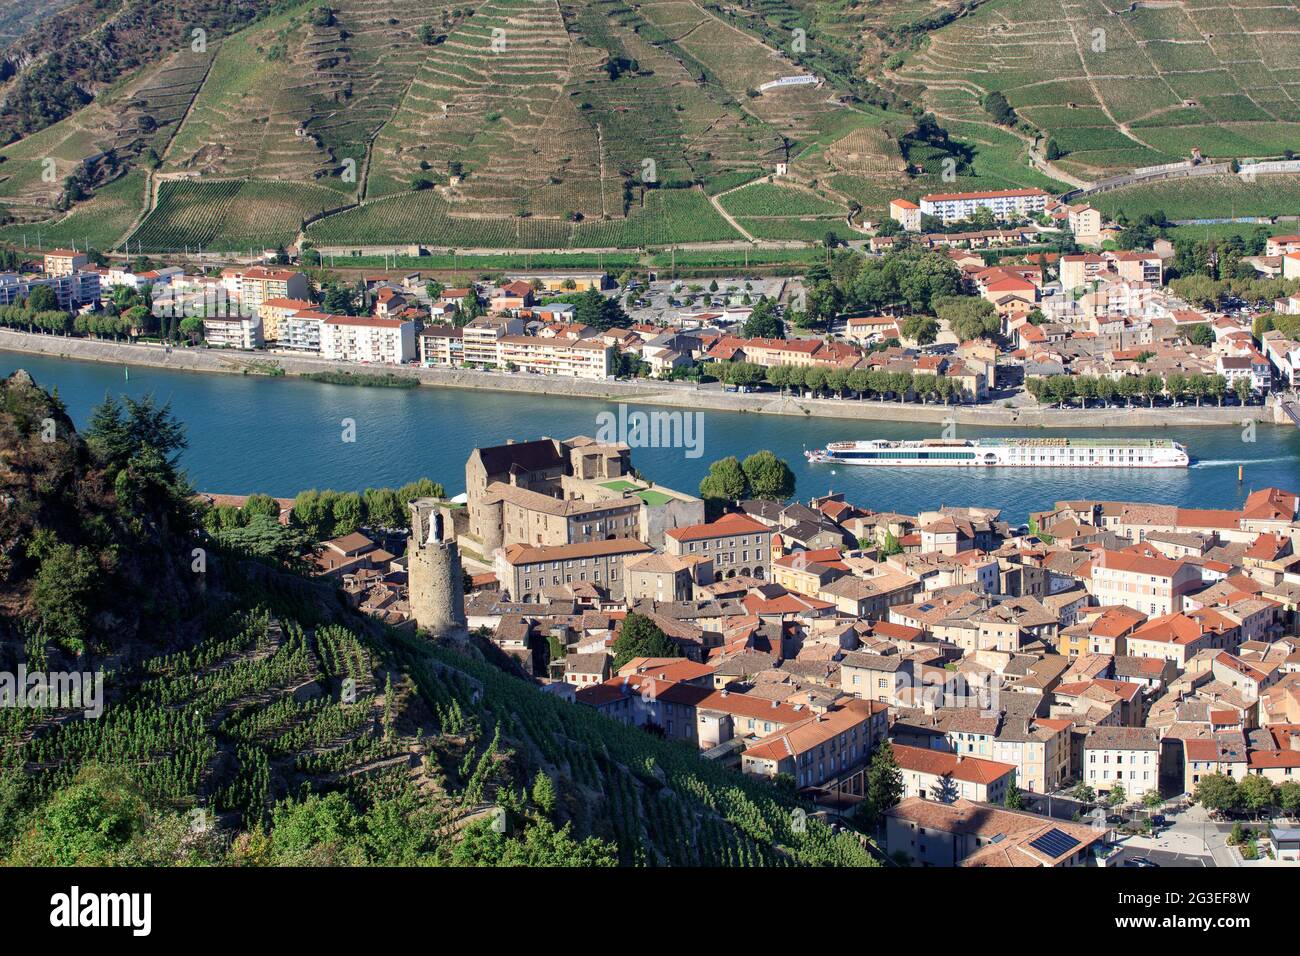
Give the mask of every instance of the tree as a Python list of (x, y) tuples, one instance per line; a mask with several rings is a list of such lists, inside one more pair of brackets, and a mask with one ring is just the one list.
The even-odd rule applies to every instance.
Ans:
[(1004, 805), (1007, 809), (1016, 810), (1024, 810), (1024, 800), (1021, 791), (1012, 781), (1007, 788), (1004, 800)]
[(1289, 780), (1278, 785), (1278, 805), (1286, 812), (1293, 815), (1300, 809), (1300, 782)]
[(1214, 773), (1202, 777), (1193, 795), (1193, 800), (1210, 811), (1225, 812), (1235, 809), (1241, 802), (1241, 797), (1236, 780), (1230, 776)]
[(44, 312), (58, 309), (57, 295), (53, 289), (46, 285), (37, 285), (31, 289), (28, 295), (26, 305), (31, 312)]
[(614, 659), (612, 667), (617, 671), (635, 657), (682, 657), (680, 647), (668, 638), (649, 617), (630, 611), (625, 618), (613, 646)]
[(203, 338), (204, 332), (204, 327), (203, 320), (196, 316), (188, 316), (181, 320), (179, 328), (181, 334), (189, 339), (192, 344)]
[(1121, 783), (1116, 783), (1109, 791), (1107, 795), (1107, 804), (1112, 807), (1117, 807), (1126, 803), (1128, 799), (1127, 793), (1125, 788)]
[(557, 796), (554, 784), (550, 777), (543, 771), (539, 770), (534, 780), (532, 791), (532, 798), (534, 803), (543, 814), (549, 817), (554, 814), (557, 804)]
[(1193, 326), (1186, 331), (1186, 339), (1191, 344), (1201, 346), (1209, 346), (1213, 344), (1215, 340), (1213, 332), (1208, 324), (1202, 323)]
[(32, 592), (32, 605), (42, 634), (72, 653), (82, 654), (86, 649), (93, 597), (102, 580), (102, 575), (97, 562), (89, 550), (75, 548), (70, 544), (60, 541), (47, 529), (37, 531), (28, 547), (28, 555), (39, 562)]
[(901, 328), (902, 335), (922, 346), (931, 344), (936, 341), (940, 326), (934, 317), (920, 314), (914, 314), (904, 318)]
[(458, 325), (465, 325), (482, 315), (484, 310), (476, 291), (472, 287), (462, 299), (458, 308), (456, 321)]
[(361, 496), (354, 492), (339, 494), (332, 504), (332, 511), (334, 527), (333, 532), (335, 537), (345, 536), (357, 530), (364, 521), (364, 511)]
[(732, 455), (712, 463), (705, 478), (701, 480), (699, 488), (700, 495), (707, 503), (711, 501), (719, 506), (726, 502), (738, 500), (746, 497), (749, 489), (749, 481), (738, 459)]
[(220, 528), (213, 535), (225, 546), (250, 556), (269, 559), (281, 565), (292, 565), (307, 551), (311, 543), (306, 534), (298, 527), (281, 525), (278, 519), (262, 514), (257, 514), (245, 519), (243, 523)]
[(1005, 126), (1013, 126), (1017, 119), (1015, 112), (1009, 103), (1004, 94), (999, 91), (994, 91), (987, 94), (983, 100), (983, 106), (997, 124)]
[(785, 461), (776, 457), (771, 451), (763, 450), (747, 457), (741, 467), (747, 482), (750, 496), (761, 499), (783, 501), (793, 496), (795, 491), (795, 476)]
[(390, 529), (405, 528), (408, 523), (408, 516), (405, 505), (401, 502), (396, 491), (390, 488), (370, 489), (365, 490), (362, 496), (365, 508), (366, 523), (372, 527)]
[(1248, 774), (1243, 778), (1238, 786), (1238, 791), (1242, 804), (1248, 809), (1257, 813), (1271, 808), (1277, 800), (1277, 795), (1273, 784), (1269, 779), (1257, 774)]
[(870, 825), (874, 826), (880, 823), (885, 812), (898, 804), (904, 791), (903, 777), (894, 755), (891, 743), (886, 740), (881, 743), (873, 754), (867, 772), (867, 783), (865, 799), (866, 813)]
[(1000, 328), (1000, 319), (993, 305), (985, 299), (969, 296), (947, 296), (934, 301), (935, 311), (940, 320), (947, 323), (953, 334), (961, 341), (994, 336)]
[(776, 314), (774, 304), (764, 297), (755, 304), (743, 327), (743, 335), (748, 338), (779, 338), (783, 336), (784, 332), (782, 323)]
[(424, 24), (420, 26), (419, 37), (420, 41), (423, 45), (430, 46), (434, 44), (436, 37), (435, 32), (430, 24)]
[(617, 327), (624, 328), (631, 324), (631, 320), (616, 298), (604, 296), (594, 288), (589, 288), (583, 293), (571, 298), (575, 307), (574, 312), (575, 322), (587, 325), (602, 331)]
[(1076, 800), (1084, 804), (1091, 804), (1095, 799), (1095, 792), (1093, 788), (1080, 780), (1071, 791), (1071, 796)]
[(1154, 809), (1160, 807), (1164, 801), (1158, 789), (1147, 790), (1142, 799), (1143, 806), (1149, 809)]
[(1149, 407), (1153, 407), (1155, 399), (1164, 393), (1164, 381), (1158, 374), (1149, 374), (1141, 377), (1139, 384), (1140, 393), (1149, 401)]
[(1239, 376), (1232, 382), (1232, 389), (1240, 404), (1245, 405), (1254, 394), (1253, 384), (1248, 376)]
[(89, 765), (82, 768), (70, 785), (57, 789), (47, 804), (36, 811), (18, 842), (10, 851), (9, 863), (30, 866), (107, 866), (123, 863), (132, 841), (145, 831), (148, 821), (148, 805), (131, 782), (121, 771)]

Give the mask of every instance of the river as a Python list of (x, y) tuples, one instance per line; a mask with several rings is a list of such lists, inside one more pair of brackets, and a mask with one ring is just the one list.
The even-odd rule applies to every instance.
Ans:
[[(394, 486), (424, 476), (440, 482), (453, 494), (464, 489), (464, 463), (473, 447), (542, 436), (595, 435), (619, 406), (603, 401), (438, 388), (394, 389), (326, 385), (285, 377), (239, 376), (181, 372), (151, 368), (118, 366), (0, 352), (0, 375), (25, 367), (42, 387), (56, 389), (78, 427), (84, 427), (94, 406), (108, 394), (152, 395), (168, 403), (188, 428), (189, 444), (182, 463), (199, 490), (236, 494), (259, 492), (290, 498), (304, 488), (360, 489), (370, 486)], [(880, 469), (807, 464), (800, 452), (836, 440), (876, 437), (915, 438), (938, 436), (937, 425), (881, 423), (704, 411), (699, 443), (689, 448), (633, 448), (634, 465), (650, 480), (694, 493), (711, 460), (768, 448), (791, 463), (802, 499), (834, 489), (862, 507), (911, 513), (942, 504), (994, 506), (1015, 521), (1062, 498), (1124, 499), (1204, 507), (1236, 507), (1250, 490), (1271, 485), (1300, 490), (1300, 428), (1258, 424), (1252, 440), (1238, 427), (1153, 428), (1147, 435), (1185, 442), (1195, 462), (1189, 469), (1145, 470)], [(1014, 434), (1014, 429), (959, 426), (961, 438)], [(1069, 429), (1069, 437), (1120, 437), (1103, 429)], [(1237, 482), (1237, 464), (1245, 464), (1244, 482)], [(1051, 433), (1038, 429), (1025, 433), (1040, 437)]]

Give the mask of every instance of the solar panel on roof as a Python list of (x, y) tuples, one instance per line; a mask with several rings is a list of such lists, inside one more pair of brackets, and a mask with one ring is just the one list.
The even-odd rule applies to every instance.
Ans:
[(1028, 845), (1054, 859), (1065, 855), (1081, 844), (1081, 842), (1056, 828), (1052, 828), (1031, 841)]

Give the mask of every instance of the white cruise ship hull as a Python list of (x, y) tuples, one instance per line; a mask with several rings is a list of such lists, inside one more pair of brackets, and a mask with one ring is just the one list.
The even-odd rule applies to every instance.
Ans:
[(809, 462), (901, 468), (1055, 468), (1130, 469), (1187, 468), (1191, 461), (1184, 445), (1167, 440), (1010, 439), (954, 440), (934, 439), (915, 441), (882, 440), (832, 443), (825, 448), (804, 452)]

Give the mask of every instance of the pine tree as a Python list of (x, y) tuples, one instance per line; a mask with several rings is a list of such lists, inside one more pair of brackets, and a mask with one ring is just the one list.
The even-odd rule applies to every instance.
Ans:
[(532, 791), (532, 798), (534, 803), (542, 813), (549, 817), (554, 813), (557, 803), (557, 796), (554, 784), (547, 774), (539, 770), (534, 781)]

